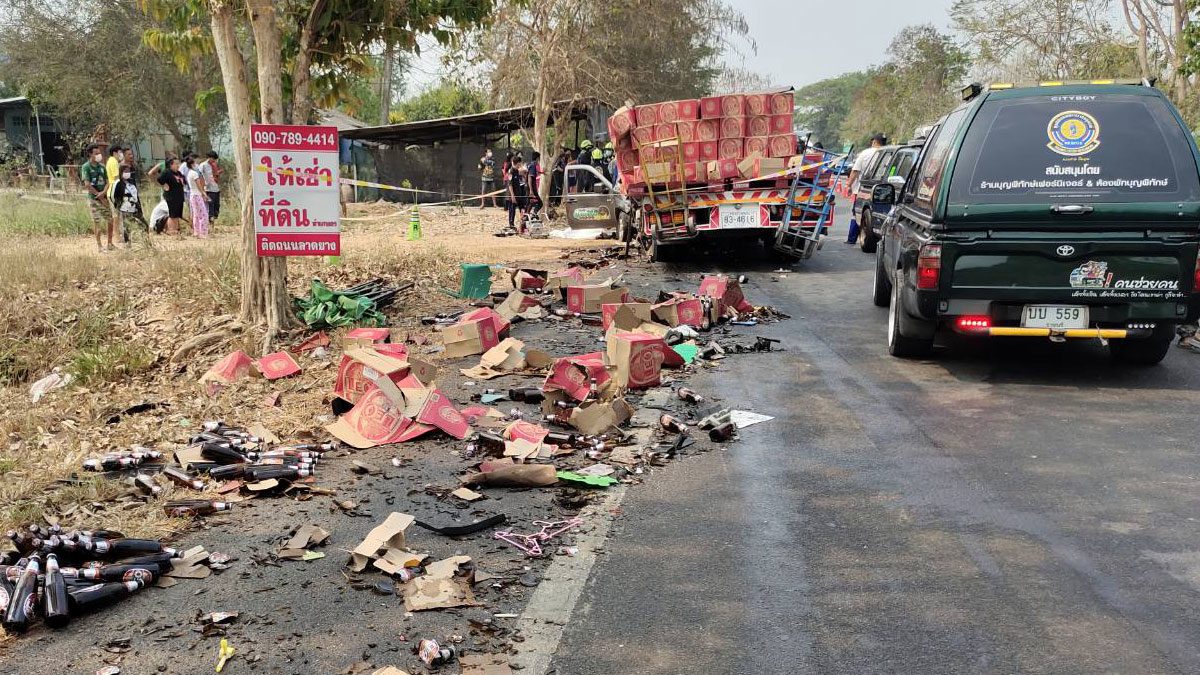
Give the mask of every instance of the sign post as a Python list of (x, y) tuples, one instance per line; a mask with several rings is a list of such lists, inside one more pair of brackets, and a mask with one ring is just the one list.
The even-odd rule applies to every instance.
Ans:
[(251, 130), (251, 157), (253, 168), (253, 206), (257, 256), (340, 256), (340, 207), (338, 134), (335, 127), (319, 126), (253, 124)]

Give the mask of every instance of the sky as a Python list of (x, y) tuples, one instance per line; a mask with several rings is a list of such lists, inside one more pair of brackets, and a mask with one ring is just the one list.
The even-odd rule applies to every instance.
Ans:
[[(846, 72), (863, 69), (883, 62), (888, 44), (900, 29), (909, 25), (932, 23), (940, 28), (949, 28), (948, 10), (954, 0), (728, 0), (730, 5), (742, 12), (750, 28), (750, 34), (757, 46), (757, 52), (744, 51), (744, 67), (767, 76), (773, 84), (801, 86)], [(440, 50), (422, 40), (423, 54), (411, 64), (405, 94), (411, 97), (439, 80)]]

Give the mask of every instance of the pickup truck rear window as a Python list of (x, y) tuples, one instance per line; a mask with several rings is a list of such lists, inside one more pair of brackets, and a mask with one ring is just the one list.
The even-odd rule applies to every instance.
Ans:
[(970, 127), (962, 145), (950, 187), (951, 204), (1034, 203), (1068, 200), (1082, 203), (1192, 201), (1200, 200), (1200, 178), (1185, 132), (1162, 99), (1153, 96), (1104, 94), (990, 99), (984, 102)]

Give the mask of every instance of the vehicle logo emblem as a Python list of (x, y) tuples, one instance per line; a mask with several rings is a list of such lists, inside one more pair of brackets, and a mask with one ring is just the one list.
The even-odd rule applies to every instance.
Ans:
[(1073, 255), (1075, 252), (1075, 248), (1070, 245), (1060, 245), (1056, 250), (1057, 254), (1062, 257), (1067, 257)]

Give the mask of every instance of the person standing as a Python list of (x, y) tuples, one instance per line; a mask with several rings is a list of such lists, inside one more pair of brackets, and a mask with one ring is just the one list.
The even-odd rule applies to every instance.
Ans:
[(171, 157), (164, 162), (165, 167), (160, 171), (157, 180), (159, 184), (163, 186), (163, 198), (168, 207), (167, 234), (179, 235), (180, 221), (183, 215), (185, 178), (180, 172), (180, 162), (178, 157)]
[(131, 227), (137, 222), (146, 235), (147, 247), (152, 246), (149, 236), (150, 227), (143, 214), (138, 189), (134, 180), (133, 171), (131, 165), (123, 165), (121, 177), (113, 189), (113, 199), (117, 205), (117, 209), (120, 216), (121, 237), (127, 248), (132, 246), (131, 237)]
[(80, 168), (81, 179), (88, 193), (88, 202), (89, 212), (92, 220), (96, 244), (99, 251), (104, 253), (105, 249), (101, 244), (101, 229), (107, 226), (108, 242), (108, 250), (113, 250), (113, 223), (108, 203), (106, 167), (102, 163), (102, 154), (99, 145), (92, 145), (87, 148), (88, 160)]
[[(508, 220), (509, 230), (516, 230), (515, 220), (518, 210), (524, 211), (527, 192), (527, 175), (521, 155), (517, 154), (513, 159), (508, 174), (507, 182), (508, 208)], [(524, 223), (522, 218), (522, 231)]]
[(540, 186), (542, 179), (543, 173), (540, 161), (541, 156), (539, 151), (533, 151), (531, 155), (531, 160), (528, 166), (528, 195), (529, 213), (536, 216), (540, 211), (543, 205), (540, 195)]
[(117, 208), (117, 203), (113, 195), (116, 185), (120, 181), (121, 167), (124, 160), (124, 155), (122, 147), (113, 143), (108, 152), (109, 156), (105, 164), (107, 183), (107, 195), (112, 223), (111, 231), (120, 227), (120, 214)]
[(564, 186), (565, 170), (570, 158), (570, 149), (564, 146), (554, 161), (552, 168), (552, 173), (550, 189), (550, 204), (552, 208), (558, 206), (561, 202)]
[(216, 221), (219, 217), (221, 201), (220, 183), (222, 171), (218, 163), (218, 154), (214, 151), (209, 151), (206, 155), (206, 160), (200, 164), (200, 172), (203, 179), (208, 208), (208, 217), (210, 221)]
[(199, 164), (195, 155), (189, 155), (186, 160), (186, 178), (189, 196), (189, 205), (190, 209), (193, 235), (199, 238), (207, 238), (208, 234), (209, 217), (207, 205), (207, 190), (204, 178), (198, 169)]
[[(489, 195), (491, 193), (495, 192), (495, 174), (496, 168), (492, 148), (487, 148), (478, 163), (481, 179), (481, 195)], [(481, 196), (480, 210), (486, 206), (487, 197)], [(496, 208), (497, 204), (495, 194), (490, 197), (492, 202), (492, 206)]]
[[(852, 199), (856, 200), (860, 184), (862, 172), (866, 170), (880, 148), (887, 144), (887, 137), (881, 133), (877, 133), (871, 138), (869, 147), (863, 150), (855, 160), (848, 178)], [(846, 244), (852, 244), (857, 242), (859, 235), (860, 227), (853, 215), (855, 211), (853, 202)]]

